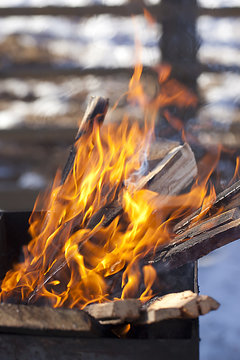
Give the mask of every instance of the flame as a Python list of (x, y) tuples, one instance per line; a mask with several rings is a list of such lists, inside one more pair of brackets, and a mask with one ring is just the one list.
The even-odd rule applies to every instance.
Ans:
[(143, 10), (145, 19), (147, 20), (148, 24), (152, 26), (156, 24), (157, 22), (156, 20), (150, 12), (145, 8)]
[[(13, 298), (33, 302), (46, 300), (54, 307), (64, 306), (82, 308), (92, 302), (108, 301), (111, 296), (111, 289), (108, 284), (115, 273), (121, 276), (121, 292), (118, 298), (130, 298), (138, 296), (144, 302), (153, 295), (152, 287), (157, 277), (154, 268), (150, 265), (140, 268), (141, 260), (171, 240), (170, 224), (173, 219), (179, 218), (185, 212), (204, 204), (208, 187), (196, 184), (189, 194), (165, 198), (158, 194), (144, 189), (134, 190), (137, 183), (128, 182), (132, 175), (138, 173), (142, 165), (143, 154), (149, 146), (149, 132), (152, 136), (152, 128), (146, 127), (141, 130), (137, 123), (129, 124), (125, 118), (120, 126), (113, 124), (100, 128), (95, 124), (92, 134), (82, 137), (77, 144), (77, 153), (72, 174), (61, 186), (59, 173), (48, 196), (43, 201), (48, 210), (40, 214), (33, 212), (30, 221), (30, 232), (32, 239), (28, 246), (24, 248), (25, 262), (16, 265), (6, 275), (1, 285), (1, 301)], [(102, 226), (104, 215), (93, 228), (88, 226), (90, 219), (103, 207), (114, 200), (117, 194), (121, 199), (124, 215), (119, 215), (106, 227)]]
[[(154, 295), (153, 287), (157, 284), (157, 273), (151, 265), (142, 266), (142, 261), (147, 255), (151, 256), (163, 245), (170, 242), (173, 237), (171, 224), (199, 207), (204, 207), (215, 195), (214, 189), (209, 190), (207, 183), (211, 170), (205, 178), (196, 182), (188, 194), (167, 197), (144, 189), (138, 189), (137, 182), (146, 170), (145, 162), (154, 133), (154, 122), (160, 107), (172, 104), (180, 106), (196, 105), (196, 97), (173, 79), (169, 79), (170, 67), (165, 65), (156, 69), (159, 81), (160, 91), (152, 100), (145, 95), (141, 81), (143, 66), (138, 61), (129, 84), (127, 96), (129, 102), (136, 103), (145, 110), (145, 124), (142, 129), (136, 122), (131, 123), (125, 114), (121, 124), (110, 124), (101, 127), (95, 122), (91, 133), (83, 134), (76, 144), (76, 155), (73, 168), (65, 182), (61, 185), (61, 175), (58, 171), (52, 187), (44, 196), (38, 198), (31, 216), (29, 230), (32, 240), (24, 249), (24, 262), (16, 264), (8, 272), (2, 282), (0, 296), (1, 301), (19, 301), (31, 303), (48, 303), (55, 307), (84, 308), (88, 303), (108, 301), (113, 298), (123, 298), (139, 297), (142, 302)], [(101, 212), (105, 205), (114, 203), (117, 199), (122, 208), (122, 212), (108, 226), (103, 226), (105, 217)], [(91, 221), (94, 217), (99, 220), (92, 226)], [(115, 283), (120, 284), (117, 296)], [(48, 209), (37, 213), (36, 208)]]

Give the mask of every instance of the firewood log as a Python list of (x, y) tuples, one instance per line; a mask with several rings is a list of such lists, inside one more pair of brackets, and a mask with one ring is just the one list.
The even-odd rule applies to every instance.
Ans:
[[(159, 274), (163, 271), (179, 267), (187, 263), (195, 261), (211, 252), (212, 251), (227, 244), (240, 238), (240, 214), (239, 209), (233, 209), (195, 226), (175, 238), (172, 243), (160, 250), (158, 255), (155, 256), (154, 259), (149, 261), (157, 270)], [(210, 224), (214, 224), (214, 220), (216, 225), (214, 225), (209, 229)]]
[(137, 184), (136, 189), (141, 189), (146, 187), (150, 190), (158, 193), (164, 195), (174, 195), (178, 194), (188, 186), (193, 180), (197, 174), (197, 168), (195, 158), (193, 153), (189, 145), (186, 143), (183, 145), (181, 145), (172, 149), (156, 167), (145, 176), (142, 177)]
[(141, 303), (140, 300), (134, 299), (128, 299), (124, 300), (117, 300), (109, 302), (98, 304), (94, 304), (87, 306), (84, 310), (93, 317), (98, 320), (102, 324), (121, 324), (125, 322), (131, 322), (139, 318), (140, 314)]
[(195, 221), (201, 212), (201, 220), (208, 216), (212, 216), (216, 214), (221, 208), (228, 210), (238, 206), (240, 206), (240, 180), (236, 182), (234, 184), (217, 195), (216, 199), (207, 206), (203, 210), (200, 208), (190, 215), (182, 220), (177, 224), (175, 226), (173, 230), (176, 233), (180, 233), (186, 230), (191, 224), (191, 223)]

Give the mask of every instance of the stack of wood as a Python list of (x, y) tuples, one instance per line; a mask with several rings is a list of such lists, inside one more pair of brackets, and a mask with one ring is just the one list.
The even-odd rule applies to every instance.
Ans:
[(157, 323), (164, 320), (173, 319), (193, 319), (206, 314), (213, 310), (217, 310), (219, 306), (219, 303), (211, 297), (204, 295), (198, 295), (189, 290), (182, 292), (169, 294), (156, 298), (146, 307), (142, 306), (140, 300), (134, 299), (118, 300), (100, 304), (93, 304), (86, 307), (85, 311), (100, 322), (103, 325), (117, 325), (126, 323), (127, 321), (137, 325)]

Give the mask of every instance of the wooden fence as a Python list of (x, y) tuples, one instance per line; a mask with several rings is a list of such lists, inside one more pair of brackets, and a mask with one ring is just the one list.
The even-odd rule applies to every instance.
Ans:
[[(209, 8), (199, 7), (196, 0), (162, 0), (159, 4), (145, 7), (156, 19), (163, 27), (163, 33), (160, 44), (163, 60), (171, 64), (173, 68), (173, 75), (179, 76), (184, 79), (196, 79), (201, 73), (206, 72), (216, 73), (230, 71), (236, 73), (240, 73), (240, 65), (207, 64), (197, 62), (196, 54), (198, 49), (198, 40), (196, 32), (196, 21), (199, 16), (210, 16), (215, 18), (240, 17), (240, 7)], [(105, 14), (120, 17), (128, 17), (143, 14), (143, 6), (136, 1), (126, 5), (116, 6), (97, 5), (91, 6), (74, 7), (64, 6), (28, 7), (10, 7), (0, 8), (0, 17), (19, 16), (53, 16), (76, 17), (82, 18)], [(45, 76), (70, 76), (74, 75), (83, 76), (91, 74), (96, 75), (110, 75), (118, 73), (124, 73), (128, 74), (133, 70), (130, 68), (120, 68), (116, 69), (108, 68), (90, 68), (86, 69), (78, 67), (67, 68), (36, 65), (31, 67), (21, 66), (16, 66), (4, 68), (0, 68), (0, 78), (18, 77), (19, 78), (37, 78)], [(191, 29), (191, 38), (192, 44), (189, 46), (189, 39), (186, 35)], [(172, 46), (172, 41), (173, 37), (177, 38), (177, 46)], [(153, 71), (146, 68), (145, 71)]]
[[(171, 64), (173, 76), (182, 80), (191, 86), (195, 87), (198, 76), (206, 72), (215, 73), (230, 72), (240, 74), (240, 64), (226, 65), (215, 63), (210, 64), (202, 63), (197, 60), (197, 53), (199, 46), (199, 41), (196, 26), (197, 19), (201, 16), (210, 16), (214, 18), (240, 17), (240, 7), (230, 8), (205, 8), (197, 6), (197, 0), (162, 0), (160, 4), (150, 6), (146, 8), (162, 26), (162, 35), (159, 45), (163, 61)], [(109, 6), (99, 5), (79, 7), (58, 6), (36, 7), (16, 7), (0, 8), (0, 17), (23, 16), (58, 16), (78, 18), (84, 18), (104, 14), (120, 17), (129, 17), (134, 14), (138, 15), (143, 14), (143, 7), (138, 0), (126, 5), (116, 6)], [(27, 78), (45, 79), (49, 77), (53, 78), (59, 76), (85, 76), (90, 74), (98, 76), (104, 76), (124, 74), (130, 77), (134, 69), (125, 67), (119, 68), (110, 68), (98, 67), (85, 69), (80, 67), (63, 67), (35, 63), (34, 65), (9, 65), (0, 67), (0, 79), (13, 78)], [(47, 142), (49, 150), (61, 144), (67, 147), (74, 137), (75, 129), (58, 128), (53, 131), (46, 129), (10, 129), (0, 131), (0, 142), (19, 144), (22, 148), (26, 143), (34, 146), (38, 144), (42, 145)], [(31, 209), (38, 191), (27, 189), (23, 190), (14, 186), (4, 189), (0, 189), (0, 208), (5, 209)], [(15, 154), (13, 158), (10, 153), (8, 161), (13, 163), (24, 164), (24, 159), (20, 158), (20, 154)], [(44, 167), (47, 159), (40, 159), (36, 157), (35, 162), (40, 161)], [(145, 67), (144, 72), (154, 72), (151, 68)]]

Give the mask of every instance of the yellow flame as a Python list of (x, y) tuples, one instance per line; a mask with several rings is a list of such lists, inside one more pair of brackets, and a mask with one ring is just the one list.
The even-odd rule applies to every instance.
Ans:
[[(148, 152), (151, 139), (153, 135), (154, 121), (160, 107), (171, 104), (182, 106), (196, 105), (196, 97), (174, 80), (169, 79), (170, 67), (165, 65), (156, 69), (159, 80), (161, 92), (153, 99), (148, 99), (141, 84), (142, 64), (138, 61), (129, 85), (128, 100), (139, 104), (147, 114), (144, 129), (136, 123), (130, 123), (126, 115), (121, 124), (109, 124), (100, 128), (96, 123), (91, 134), (83, 134), (76, 144), (76, 154), (73, 170), (62, 185), (61, 175), (58, 171), (51, 190), (37, 200), (30, 221), (31, 242), (24, 249), (24, 262), (16, 264), (6, 275), (1, 284), (1, 301), (14, 298), (18, 301), (36, 302), (41, 299), (47, 301), (54, 307), (62, 306), (83, 308), (89, 303), (107, 301), (116, 296), (113, 279), (120, 279), (120, 292), (116, 298), (140, 297), (143, 302), (154, 295), (152, 288), (158, 278), (153, 267), (149, 265), (141, 267), (141, 261), (148, 255), (153, 255), (158, 248), (172, 240), (171, 223), (176, 220), (205, 204), (216, 195), (213, 188), (207, 199), (208, 189), (205, 179), (197, 182), (188, 194), (166, 197), (144, 189), (137, 190), (135, 185), (141, 173), (144, 160)], [(104, 215), (100, 216), (95, 226), (90, 226), (90, 220), (105, 207), (117, 199), (123, 210), (108, 226), (103, 226)], [(39, 214), (35, 209), (41, 207), (48, 210)]]

